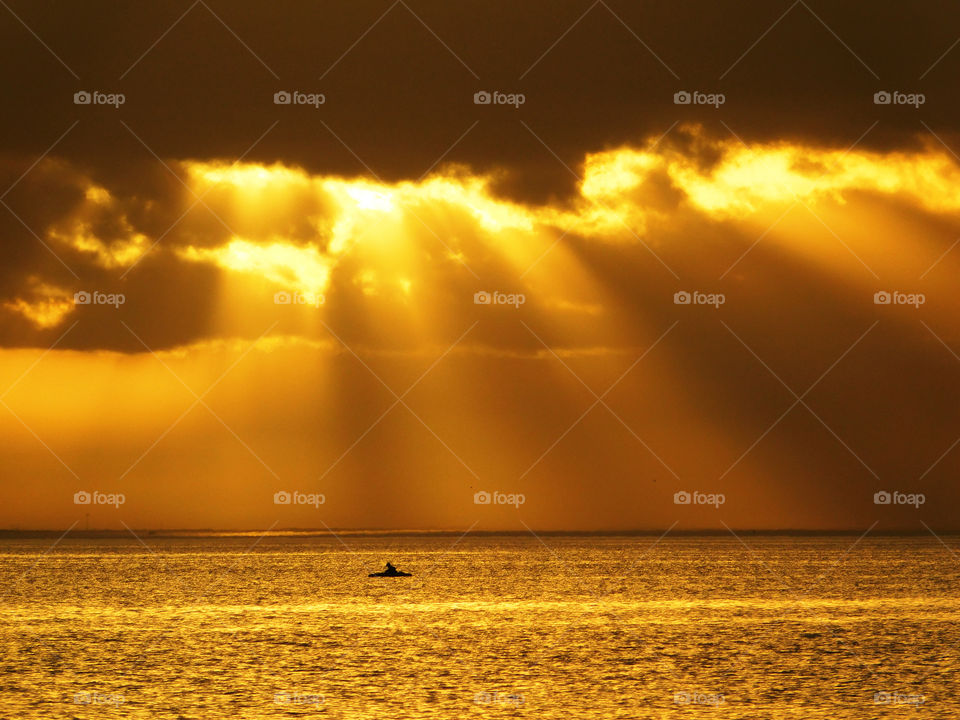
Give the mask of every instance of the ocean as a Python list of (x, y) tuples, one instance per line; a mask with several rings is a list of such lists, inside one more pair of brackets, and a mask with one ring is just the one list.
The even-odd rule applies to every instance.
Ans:
[[(427, 536), (262, 537), (253, 534), (237, 537), (66, 538), (51, 550), (51, 538), (0, 539), (0, 718), (158, 718), (210, 720), (308, 717), (354, 719), (485, 718), (590, 719), (635, 718), (960, 718), (960, 559), (954, 538), (823, 536), (664, 537), (648, 536)], [(389, 560), (413, 578), (369, 578)]]

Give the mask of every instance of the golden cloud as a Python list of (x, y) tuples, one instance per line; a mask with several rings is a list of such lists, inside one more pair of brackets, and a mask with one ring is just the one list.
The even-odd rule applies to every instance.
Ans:
[[(180, 164), (191, 192), (181, 194), (185, 208), (202, 201), (193, 215), (173, 206), (168, 214), (183, 219), (151, 252), (166, 252), (181, 261), (215, 266), (234, 279), (230, 289), (242, 293), (243, 281), (260, 293), (262, 282), (291, 291), (323, 295), (337, 280), (368, 298), (391, 298), (409, 305), (454, 276), (468, 282), (474, 267), (496, 268), (521, 279), (518, 291), (535, 282), (545, 306), (561, 314), (598, 315), (597, 282), (558, 239), (569, 233), (596, 243), (661, 245), (691, 218), (708, 223), (768, 224), (771, 211), (801, 200), (825, 224), (842, 228), (847, 218), (837, 213), (837, 207), (868, 195), (895, 200), (930, 215), (956, 213), (960, 200), (952, 190), (960, 181), (960, 170), (954, 158), (932, 147), (914, 152), (881, 153), (859, 149), (843, 150), (777, 142), (747, 146), (735, 138), (711, 139), (699, 127), (684, 127), (662, 142), (587, 154), (575, 196), (548, 204), (519, 203), (496, 194), (494, 176), (474, 174), (462, 166), (446, 167), (419, 181), (388, 182), (313, 174), (292, 165), (185, 161)], [(51, 224), (47, 233), (53, 245), (73, 249), (104, 270), (128, 269), (144, 259), (158, 238), (129, 219), (130, 201), (91, 181), (75, 210)], [(62, 296), (37, 292), (8, 300), (5, 307), (43, 328), (59, 325), (70, 311)], [(782, 226), (770, 239), (800, 254), (825, 256), (825, 245), (810, 239), (809, 225)], [(554, 279), (524, 277), (548, 254)]]
[(55, 327), (61, 324), (64, 320), (76, 307), (71, 293), (65, 289), (39, 281), (37, 278), (30, 278), (26, 296), (17, 297), (4, 303), (5, 308), (20, 315), (30, 321), (39, 329), (46, 329)]
[(70, 215), (53, 225), (47, 233), (54, 245), (61, 245), (90, 256), (98, 266), (109, 269), (129, 267), (138, 261), (150, 248), (152, 243), (144, 233), (135, 230), (126, 214), (119, 206), (116, 200), (107, 189), (96, 185), (91, 185), (84, 191), (84, 200)]

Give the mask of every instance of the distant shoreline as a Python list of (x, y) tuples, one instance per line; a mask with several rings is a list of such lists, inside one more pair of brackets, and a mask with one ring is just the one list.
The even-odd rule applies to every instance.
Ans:
[[(342, 529), (302, 529), (262, 530), (162, 529), (109, 530), (44, 530), (24, 530), (0, 529), (0, 540), (33, 539), (102, 539), (133, 539), (137, 537), (160, 539), (184, 539), (261, 537), (280, 538), (334, 538), (338, 536), (361, 537), (446, 537), (457, 538), (467, 535), (471, 537), (529, 537), (534, 534), (530, 531), (507, 530), (503, 531), (483, 530), (410, 530), (383, 529), (377, 530)], [(535, 535), (546, 537), (672, 537), (733, 537), (730, 530), (703, 529), (695, 530), (639, 530), (599, 530), (589, 531), (567, 530), (535, 530)], [(748, 529), (733, 529), (737, 536), (756, 537), (857, 537), (865, 534), (863, 529), (835, 529), (813, 530), (790, 529), (776, 530)], [(928, 530), (897, 530), (871, 531), (867, 537), (934, 537)], [(938, 535), (959, 535), (959, 530), (934, 530)]]

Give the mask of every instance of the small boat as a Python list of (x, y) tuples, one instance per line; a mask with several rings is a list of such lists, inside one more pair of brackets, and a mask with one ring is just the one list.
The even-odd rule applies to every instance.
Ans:
[(370, 573), (367, 577), (410, 577), (411, 573), (404, 572), (396, 569), (389, 561), (383, 571), (376, 573)]

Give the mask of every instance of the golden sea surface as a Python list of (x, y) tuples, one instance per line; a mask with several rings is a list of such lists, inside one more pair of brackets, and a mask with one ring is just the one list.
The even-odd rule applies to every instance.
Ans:
[[(0, 540), (0, 718), (157, 718), (210, 720), (308, 717), (353, 719), (478, 718), (593, 719), (632, 718), (843, 719), (960, 717), (960, 558), (936, 538), (827, 537), (469, 537), (452, 537), (219, 537), (66, 539), (51, 550), (49, 538)], [(409, 578), (367, 578), (388, 560), (414, 574)]]

